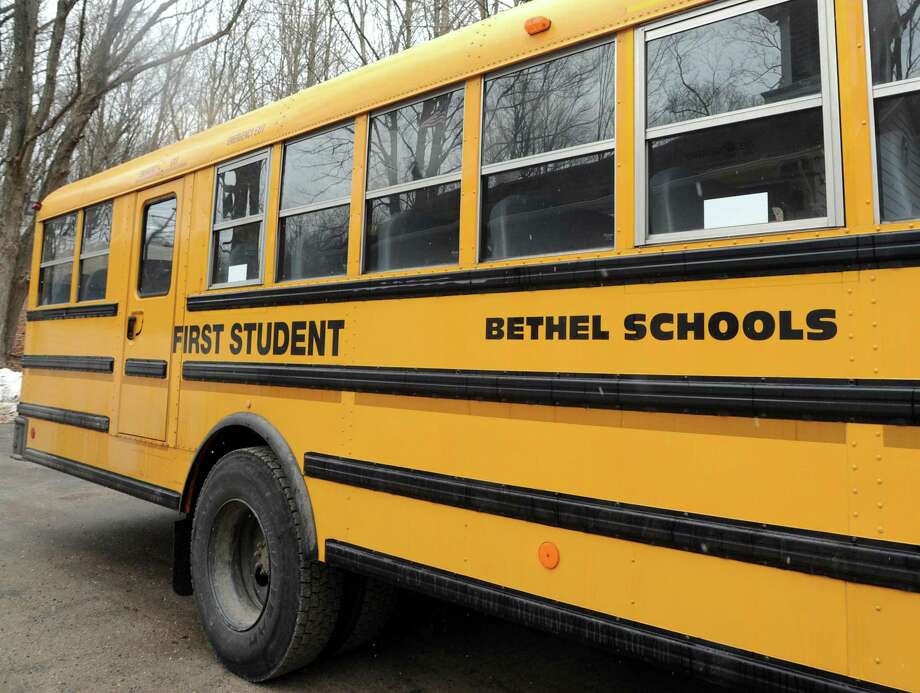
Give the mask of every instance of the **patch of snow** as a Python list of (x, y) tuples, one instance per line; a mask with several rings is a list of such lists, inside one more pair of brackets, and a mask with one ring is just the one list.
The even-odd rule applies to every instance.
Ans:
[(0, 422), (10, 422), (16, 417), (17, 409), (20, 397), (22, 378), (22, 373), (5, 368), (0, 369)]

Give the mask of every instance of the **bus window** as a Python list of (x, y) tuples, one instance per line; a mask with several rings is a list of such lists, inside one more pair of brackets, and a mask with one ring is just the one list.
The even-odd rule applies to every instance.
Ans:
[(836, 116), (831, 89), (837, 78), (824, 37), (833, 34), (827, 31), (825, 0), (788, 0), (769, 3), (744, 3), (706, 14), (696, 14), (644, 30), (644, 53), (645, 115), (646, 216), (648, 240), (671, 240), (694, 235), (709, 236), (829, 226), (837, 216), (839, 182), (834, 170), (836, 139), (832, 137)]
[(346, 271), (351, 182), (354, 147), (354, 125), (346, 125), (287, 144), (284, 152), (278, 245), (278, 281), (341, 275)]
[(113, 205), (110, 201), (87, 208), (84, 212), (83, 232), (80, 257), (78, 301), (96, 300), (104, 298), (106, 293), (108, 259), (112, 222)]
[(169, 294), (176, 225), (177, 202), (175, 196), (148, 205), (145, 209), (138, 289), (140, 297), (158, 296)]
[(433, 96), (372, 116), (369, 133), (364, 271), (371, 272), (457, 263), (459, 255), (460, 178), (464, 101), (462, 88)]
[(910, 0), (880, 2), (869, 0), (868, 5), (873, 84), (877, 168), (880, 220), (895, 221), (920, 217), (920, 6)]
[(491, 260), (613, 247), (614, 241), (614, 176), (615, 44), (611, 41), (486, 79), (484, 89), (482, 167), (482, 236), (480, 259)]
[(43, 222), (43, 240), (39, 280), (39, 305), (65, 303), (69, 301), (73, 267), (73, 260), (76, 232), (76, 214), (69, 214)]
[(261, 282), (261, 254), (268, 167), (268, 150), (217, 167), (213, 225), (211, 243), (210, 286), (236, 285)]

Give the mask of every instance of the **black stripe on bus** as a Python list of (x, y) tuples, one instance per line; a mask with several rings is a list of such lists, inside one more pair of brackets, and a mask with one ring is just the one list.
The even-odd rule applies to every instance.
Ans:
[(23, 454), (24, 459), (127, 494), (178, 511), (180, 504), (180, 494), (174, 491), (92, 466), (53, 454), (29, 448), (26, 448)]
[(894, 691), (880, 685), (770, 657), (533, 595), (339, 541), (330, 538), (325, 545), (325, 559), (330, 565), (393, 583), (400, 587), (558, 635), (611, 650), (621, 655), (642, 660), (708, 680), (732, 690), (752, 690), (852, 693), (859, 691)]
[(920, 424), (920, 382), (914, 381), (625, 375), (390, 368), (237, 362), (188, 361), (183, 364), (183, 378), (189, 380), (404, 395), (494, 401), (546, 405), (772, 418), (900, 424)]
[(21, 402), (17, 407), (20, 415), (83, 428), (104, 432), (109, 431), (109, 418), (105, 416), (67, 409)]
[(58, 370), (72, 371), (113, 373), (114, 358), (110, 357), (90, 356), (55, 355), (23, 355), (22, 360), (22, 368), (35, 369)]
[(38, 309), (27, 311), (26, 317), (29, 322), (49, 320), (85, 318), (117, 316), (118, 303), (107, 303), (105, 304), (81, 305), (54, 308)]
[(160, 379), (166, 378), (167, 372), (167, 362), (163, 360), (149, 359), (140, 359), (130, 358), (125, 361), (124, 371), (125, 375), (141, 377), (157, 378)]
[(306, 476), (385, 493), (570, 530), (847, 581), (920, 593), (920, 547), (916, 546), (655, 508), (488, 482), (361, 461), (309, 452), (304, 455), (304, 472)]
[(217, 310), (466, 294), (542, 290), (597, 286), (822, 273), (920, 265), (920, 231), (871, 234), (704, 249), (635, 254), (605, 258), (536, 265), (442, 272), (412, 276), (340, 281), (316, 285), (202, 294), (186, 298), (188, 311)]

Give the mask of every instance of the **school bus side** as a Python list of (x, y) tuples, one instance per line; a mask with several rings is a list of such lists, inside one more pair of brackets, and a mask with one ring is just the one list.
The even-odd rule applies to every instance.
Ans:
[[(920, 688), (912, 627), (920, 615), (915, 488), (920, 440), (912, 407), (915, 372), (910, 355), (920, 327), (904, 319), (902, 299), (917, 285), (912, 221), (877, 224), (863, 3), (818, 2), (833, 9), (839, 88), (821, 106), (839, 105), (837, 183), (847, 182), (835, 223), (741, 235), (678, 236), (664, 247), (635, 236), (638, 163), (636, 63), (645, 49), (641, 24), (712, 3), (718, 9), (771, 3), (648, 2), (640, 4), (544, 0), (307, 92), (50, 196), (39, 215), (38, 234), (73, 213), (74, 248), (36, 243), (18, 448), (26, 458), (188, 513), (177, 526), (177, 559), (205, 540), (190, 531), (207, 478), (216, 489), (221, 467), (245, 463), (272, 474), (298, 522), (301, 554), (350, 573), (272, 562), (272, 570), (306, 571), (323, 600), (312, 622), (284, 625), (314, 644), (261, 669), (235, 658), (222, 634), (207, 630), (222, 661), (246, 678), (267, 679), (320, 653), (356, 643), (355, 623), (392, 598), (383, 582), (404, 585), (739, 686), (788, 685), (802, 689)], [(603, 45), (614, 41), (616, 58), (615, 247), (484, 261), (480, 235), (483, 80), (513, 65), (582, 45)], [(368, 140), (373, 118), (389, 108), (451, 88), (463, 95), (462, 169), (439, 182), (459, 185), (457, 256), (449, 267), (368, 271)], [(344, 273), (329, 278), (282, 281), (279, 244), (285, 147), (300, 136), (350, 122), (353, 140)], [(253, 161), (265, 168), (263, 211), (239, 218), (260, 226), (256, 276), (215, 280), (215, 245), (242, 222), (216, 220), (218, 177)], [(96, 208), (111, 201), (110, 242), (83, 238), (107, 213)], [(554, 20), (549, 31), (528, 37), (522, 21), (538, 13)], [(244, 609), (230, 632), (261, 627)], [(108, 259), (105, 289), (92, 284), (104, 256)], [(615, 151), (611, 141), (589, 150), (600, 157)], [(53, 274), (70, 261), (70, 281)], [(206, 510), (219, 519), (221, 505), (208, 500)], [(39, 302), (42, 290), (66, 299)]]

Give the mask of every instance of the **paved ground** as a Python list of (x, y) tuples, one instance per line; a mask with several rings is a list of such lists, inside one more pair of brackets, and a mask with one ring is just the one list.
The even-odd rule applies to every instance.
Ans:
[(608, 654), (435, 601), (407, 594), (398, 615), (378, 642), (362, 651), (325, 661), (264, 687), (253, 687), (224, 671), (214, 658), (200, 628), (192, 599), (175, 596), (170, 588), (172, 512), (41, 467), (9, 458), (11, 426), (0, 425), (0, 692), (134, 690), (209, 691), (277, 690), (354, 691), (378, 690), (405, 693), (427, 691), (611, 691), (628, 692), (703, 691), (703, 687), (640, 664), (615, 659)]

